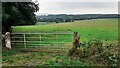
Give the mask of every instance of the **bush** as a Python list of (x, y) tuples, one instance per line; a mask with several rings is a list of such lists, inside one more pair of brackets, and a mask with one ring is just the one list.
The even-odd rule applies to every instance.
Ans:
[(77, 49), (73, 48), (69, 50), (69, 55), (73, 57), (79, 57), (80, 60), (83, 59), (89, 62), (92, 62), (94, 64), (99, 64), (99, 63), (103, 65), (108, 65), (112, 66), (113, 64), (113, 66), (117, 65), (119, 57), (118, 59), (118, 54), (117, 47), (119, 46), (115, 46), (118, 44), (115, 44), (111, 43), (113, 44), (108, 44), (104, 46), (103, 47), (103, 42), (102, 42), (99, 40), (92, 40), (88, 42), (89, 43), (84, 44), (88, 46), (83, 46), (79, 48), (75, 48)]

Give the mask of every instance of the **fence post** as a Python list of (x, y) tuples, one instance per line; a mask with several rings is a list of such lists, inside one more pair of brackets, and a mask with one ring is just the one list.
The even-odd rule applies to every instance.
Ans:
[(26, 50), (26, 44), (25, 33), (23, 34), (24, 36), (24, 47)]
[(74, 46), (73, 47), (77, 48), (79, 45), (79, 38), (80, 40), (78, 33), (79, 32), (74, 32), (74, 44), (73, 42)]
[(11, 49), (11, 43), (10, 32), (6, 32), (5, 36), (3, 37), (5, 42), (6, 48)]

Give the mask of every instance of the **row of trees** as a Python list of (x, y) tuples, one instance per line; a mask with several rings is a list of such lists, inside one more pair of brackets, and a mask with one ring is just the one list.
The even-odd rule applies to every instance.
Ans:
[(116, 14), (92, 14), (78, 15), (68, 15), (64, 14), (61, 14), (57, 15), (45, 15), (37, 16), (37, 21), (40, 22), (57, 22), (55, 23), (62, 22), (74, 22), (76, 20), (83, 20), (92, 19), (105, 18), (118, 18), (118, 15)]
[(63, 22), (74, 22), (74, 20), (69, 18), (64, 18), (66, 19), (60, 18), (45, 18), (41, 19), (37, 18), (38, 20), (36, 21), (41, 22), (57, 22), (55, 23)]
[(11, 32), (11, 26), (24, 25), (33, 25), (37, 22), (36, 17), (34, 13), (35, 11), (36, 13), (39, 9), (38, 4), (36, 4), (33, 2), (3, 2), (2, 5), (2, 33), (9, 32)]

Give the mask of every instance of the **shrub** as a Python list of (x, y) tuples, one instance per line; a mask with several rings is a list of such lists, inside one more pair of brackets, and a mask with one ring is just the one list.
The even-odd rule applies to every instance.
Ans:
[(118, 45), (117, 47), (116, 44), (111, 43), (113, 44), (107, 44), (104, 46), (103, 47), (103, 42), (102, 42), (99, 40), (90, 40), (89, 42), (84, 45), (88, 45), (87, 46), (83, 46), (79, 48), (75, 49), (75, 48), (70, 49), (69, 51), (69, 55), (75, 57), (76, 57), (76, 56), (80, 58), (80, 60), (83, 59), (87, 61), (92, 62), (94, 64), (99, 64), (99, 63), (103, 65), (112, 65), (110, 66), (114, 65), (113, 66), (117, 65), (118, 60), (119, 58), (118, 57), (118, 53), (117, 49)]

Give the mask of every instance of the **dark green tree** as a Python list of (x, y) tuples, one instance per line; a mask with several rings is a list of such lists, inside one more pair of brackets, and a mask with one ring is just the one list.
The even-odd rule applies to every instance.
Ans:
[(39, 10), (38, 4), (36, 4), (33, 2), (3, 2), (2, 5), (2, 33), (9, 32), (11, 32), (11, 26), (24, 25), (33, 25), (37, 22), (36, 17), (36, 16), (37, 15), (33, 14)]

